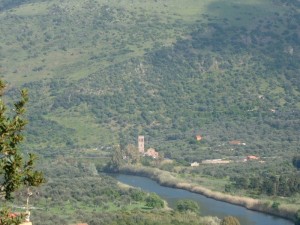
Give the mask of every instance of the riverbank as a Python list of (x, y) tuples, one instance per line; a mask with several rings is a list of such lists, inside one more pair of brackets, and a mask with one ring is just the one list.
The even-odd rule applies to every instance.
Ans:
[(247, 197), (235, 196), (219, 192), (213, 191), (197, 184), (190, 183), (184, 180), (174, 177), (171, 172), (160, 170), (160, 169), (141, 166), (135, 166), (127, 165), (120, 168), (120, 173), (143, 176), (147, 177), (159, 183), (160, 185), (170, 187), (187, 190), (196, 193), (201, 194), (207, 197), (217, 200), (226, 202), (244, 207), (248, 209), (257, 211), (277, 216), (294, 221), (297, 210), (296, 208), (292, 208), (286, 205), (279, 205), (278, 208), (273, 207), (269, 201), (264, 201)]

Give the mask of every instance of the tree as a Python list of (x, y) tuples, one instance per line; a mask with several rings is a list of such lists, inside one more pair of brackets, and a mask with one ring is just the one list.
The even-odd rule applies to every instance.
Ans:
[(181, 200), (176, 203), (176, 207), (178, 211), (183, 212), (189, 211), (190, 212), (199, 212), (199, 208), (200, 209), (198, 204), (197, 203), (197, 202), (190, 200)]
[(294, 156), (293, 159), (293, 165), (298, 169), (300, 169), (300, 156)]
[(140, 162), (140, 154), (137, 147), (131, 144), (127, 146), (126, 150), (126, 154), (128, 157), (131, 163), (136, 164)]
[(226, 217), (221, 221), (221, 225), (240, 225), (240, 224), (237, 218), (232, 216), (228, 216)]
[(146, 199), (146, 205), (147, 207), (156, 208), (163, 208), (164, 206), (164, 201), (156, 194), (153, 193), (149, 195)]
[[(7, 112), (7, 108), (2, 99), (5, 87), (4, 82), (0, 80), (0, 156), (0, 198), (2, 199), (9, 200), (13, 198), (13, 193), (23, 186), (37, 186), (45, 181), (42, 173), (33, 169), (36, 158), (34, 154), (29, 154), (26, 162), (25, 158), (22, 154), (18, 146), (23, 140), (24, 138), (21, 132), (27, 123), (26, 118), (24, 120), (25, 106), (28, 101), (28, 94), (27, 90), (21, 90), (21, 99), (15, 103), (13, 112)], [(4, 215), (9, 215), (9, 211), (5, 209), (0, 209), (0, 213), (1, 217), (0, 224), (2, 224), (4, 220), (8, 220), (5, 224), (18, 224), (9, 219)]]
[(105, 170), (112, 172), (117, 172), (119, 169), (124, 163), (123, 155), (121, 150), (120, 147), (121, 146), (117, 146), (114, 150), (114, 152), (111, 159), (108, 163), (105, 168)]
[(0, 210), (0, 224), (3, 225), (16, 225), (21, 223), (24, 217), (25, 216), (16, 216), (12, 215), (12, 214), (9, 210), (5, 208), (5, 209)]
[(295, 225), (300, 225), (300, 210), (298, 210), (295, 216), (296, 218), (295, 217), (296, 221), (295, 219)]

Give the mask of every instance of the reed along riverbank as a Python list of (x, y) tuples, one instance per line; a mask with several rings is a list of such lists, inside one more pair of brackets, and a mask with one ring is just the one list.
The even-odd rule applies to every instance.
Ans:
[(119, 170), (120, 173), (142, 176), (147, 177), (159, 183), (160, 185), (174, 188), (183, 189), (192, 192), (200, 194), (213, 199), (226, 202), (244, 207), (248, 209), (257, 211), (277, 216), (288, 219), (293, 221), (296, 219), (295, 216), (298, 209), (296, 207), (292, 207), (288, 205), (282, 204), (275, 208), (271, 201), (255, 199), (247, 197), (230, 195), (229, 194), (213, 191), (205, 187), (201, 186), (197, 184), (190, 183), (184, 180), (174, 177), (172, 173), (155, 168), (140, 166), (125, 165), (127, 166), (122, 166)]

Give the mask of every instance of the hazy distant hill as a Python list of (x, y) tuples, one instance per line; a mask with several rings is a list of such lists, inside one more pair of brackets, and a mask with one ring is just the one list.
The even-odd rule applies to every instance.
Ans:
[[(234, 0), (222, 1), (214, 0), (198, 1), (162, 0), (142, 2), (137, 0), (120, 1), (89, 0), (67, 1), (50, 0), (46, 1), (20, 1), (6, 6), (7, 1), (0, 1), (0, 76), (9, 83), (11, 96), (17, 88), (26, 87), (30, 89), (31, 101), (29, 108), (30, 125), (27, 131), (27, 146), (46, 155), (69, 150), (84, 148), (100, 148), (120, 144), (135, 143), (138, 134), (145, 134), (148, 146), (164, 152), (166, 156), (190, 160), (227, 155), (257, 154), (264, 156), (282, 155), (289, 156), (299, 151), (300, 111), (300, 15), (299, 1), (261, 0)], [(241, 140), (247, 146), (228, 146), (230, 140)], [(192, 136), (199, 133), (204, 137), (204, 141), (197, 143)]]

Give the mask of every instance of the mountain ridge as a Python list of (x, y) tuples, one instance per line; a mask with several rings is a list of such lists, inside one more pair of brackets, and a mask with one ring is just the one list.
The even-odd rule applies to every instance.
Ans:
[[(298, 78), (299, 66), (299, 27), (298, 6), (279, 1), (231, 1), (227, 3), (213, 0), (198, 3), (192, 0), (184, 4), (187, 8), (180, 13), (181, 2), (178, 6), (170, 1), (156, 1), (144, 5), (135, 1), (133, 5), (125, 5), (126, 1), (120, 1), (120, 4), (100, 1), (80, 1), (77, 5), (68, 1), (60, 2), (54, 0), (50, 2), (27, 3), (0, 15), (5, 20), (0, 29), (9, 35), (2, 36), (1, 73), (2, 78), (9, 81), (12, 87), (8, 93), (11, 97), (19, 86), (29, 88), (31, 95), (29, 110), (30, 126), (27, 130), (27, 141), (26, 148), (31, 148), (42, 154), (47, 154), (52, 151), (62, 153), (73, 149), (102, 147), (123, 144), (135, 143), (139, 133), (148, 137), (148, 144), (171, 157), (188, 161), (214, 157), (249, 154), (291, 156), (299, 151), (299, 139), (300, 83)], [(237, 147), (231, 152), (227, 145), (221, 151), (218, 146), (235, 139), (245, 140), (247, 146)], [(203, 134), (204, 140), (200, 145), (192, 141), (194, 135), (199, 133)], [(16, 24), (14, 31), (22, 31), (15, 39), (8, 29), (10, 24)]]

